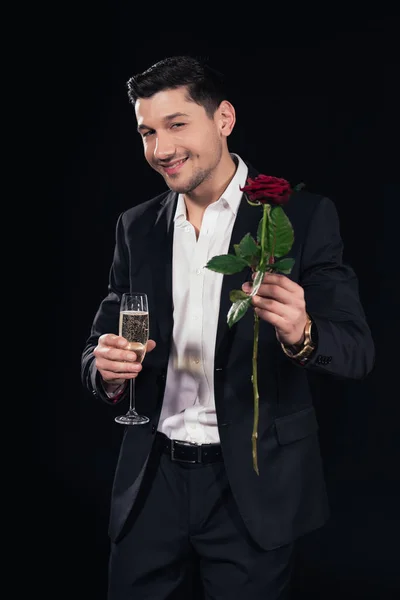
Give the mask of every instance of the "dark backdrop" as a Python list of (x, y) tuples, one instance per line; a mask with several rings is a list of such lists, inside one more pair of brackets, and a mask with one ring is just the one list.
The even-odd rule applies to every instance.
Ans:
[(44, 290), (46, 307), (62, 326), (61, 337), (49, 318), (47, 394), (38, 394), (36, 409), (38, 439), (35, 453), (36, 538), (42, 545), (36, 574), (41, 597), (105, 599), (108, 552), (107, 524), (110, 491), (122, 430), (113, 420), (117, 410), (95, 401), (80, 385), (80, 356), (97, 306), (105, 292), (113, 249), (116, 220), (120, 212), (165, 190), (163, 180), (145, 164), (132, 108), (127, 101), (125, 82), (131, 75), (167, 55), (186, 52), (207, 58), (231, 80), (231, 98), (237, 110), (237, 124), (229, 146), (262, 171), (306, 184), (309, 190), (331, 196), (339, 210), (346, 257), (359, 275), (360, 293), (376, 344), (377, 356), (375, 369), (365, 381), (327, 384), (317, 380), (313, 383), (332, 516), (327, 526), (300, 541), (294, 586), (296, 598), (390, 600), (399, 592), (399, 399), (396, 374), (398, 315), (398, 270), (391, 261), (395, 261), (395, 206), (399, 199), (397, 142), (391, 147), (391, 133), (396, 112), (393, 83), (398, 66), (395, 55), (397, 29), (394, 15), (356, 15), (344, 19), (332, 10), (324, 17), (287, 17), (284, 28), (269, 28), (255, 48), (252, 35), (228, 36), (207, 34), (195, 41), (193, 34), (154, 35), (151, 21), (115, 3), (105, 10), (67, 8), (37, 40), (44, 57), (36, 67), (41, 84), (41, 138), (45, 145), (46, 189), (51, 204), (44, 217), (51, 252), (46, 244), (46, 272), (51, 273), (51, 288)]

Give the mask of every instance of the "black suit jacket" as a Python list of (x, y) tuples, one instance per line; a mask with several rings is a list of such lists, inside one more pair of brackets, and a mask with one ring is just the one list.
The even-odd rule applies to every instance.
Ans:
[[(260, 408), (258, 440), (259, 476), (252, 468), (251, 439), (253, 420), (253, 393), (251, 381), (253, 330), (253, 316), (251, 310), (230, 330), (225, 318), (231, 305), (229, 295), (230, 289), (239, 289), (251, 273), (247, 271), (223, 277), (215, 355), (215, 400), (219, 431), (226, 470), (237, 505), (251, 535), (266, 550), (291, 542), (299, 536), (324, 524), (329, 514), (318, 436), (318, 425), (308, 381), (308, 373), (314, 371), (334, 377), (362, 379), (371, 371), (374, 361), (374, 345), (359, 297), (357, 279), (352, 269), (342, 262), (342, 245), (337, 212), (332, 201), (325, 197), (301, 191), (294, 194), (284, 209), (293, 224), (295, 239), (290, 255), (296, 260), (290, 278), (304, 287), (307, 308), (318, 329), (318, 348), (306, 366), (300, 366), (285, 355), (276, 339), (274, 328), (264, 321), (260, 322), (259, 365)], [(114, 542), (123, 534), (123, 527), (132, 508), (140, 486), (157, 428), (163, 399), (173, 324), (172, 288), (172, 255), (173, 221), (178, 194), (166, 192), (123, 213), (117, 222), (115, 251), (111, 269), (108, 294), (100, 305), (82, 356), (82, 380), (88, 390), (107, 402), (93, 359), (93, 350), (100, 334), (117, 331), (121, 293), (129, 290), (146, 292), (149, 300), (150, 337), (158, 343), (155, 350), (146, 356), (142, 371), (136, 381), (136, 408), (150, 417), (150, 424), (138, 427), (127, 427), (123, 438), (112, 491), (109, 533)], [(230, 252), (248, 231), (255, 236), (262, 210), (248, 204), (243, 196), (231, 237)], [(255, 178), (256, 171), (249, 165), (249, 175)]]

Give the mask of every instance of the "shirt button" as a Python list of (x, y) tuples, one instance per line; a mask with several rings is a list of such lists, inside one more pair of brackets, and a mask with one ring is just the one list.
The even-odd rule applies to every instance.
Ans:
[(202, 271), (201, 269), (197, 269), (196, 272), (199, 276), (200, 275)]
[(186, 226), (185, 229), (186, 232), (189, 232), (191, 228), (189, 227), (191, 226)]

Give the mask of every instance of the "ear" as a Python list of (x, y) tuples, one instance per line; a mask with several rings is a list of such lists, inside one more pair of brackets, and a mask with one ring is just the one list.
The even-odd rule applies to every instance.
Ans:
[(223, 100), (217, 110), (217, 120), (220, 132), (222, 136), (227, 137), (230, 135), (234, 127), (236, 120), (236, 115), (235, 110), (232, 104), (229, 101)]

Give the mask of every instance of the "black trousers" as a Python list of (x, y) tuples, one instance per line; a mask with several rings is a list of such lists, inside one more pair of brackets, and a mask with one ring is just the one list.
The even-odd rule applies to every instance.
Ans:
[(112, 600), (246, 600), (281, 600), (289, 598), (290, 582), (294, 559), (294, 543), (269, 551), (262, 550), (249, 536), (234, 501), (222, 461), (208, 465), (187, 464), (171, 461), (168, 455), (162, 454), (156, 442), (141, 489), (120, 541), (111, 545), (108, 598)]

